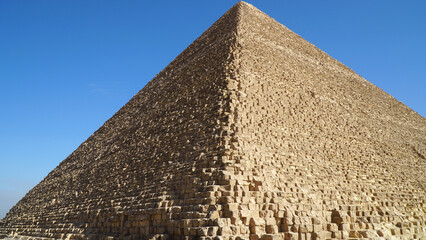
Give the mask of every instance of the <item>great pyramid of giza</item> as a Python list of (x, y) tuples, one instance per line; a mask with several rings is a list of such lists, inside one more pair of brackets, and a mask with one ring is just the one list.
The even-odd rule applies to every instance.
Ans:
[(426, 197), (426, 119), (251, 5), (240, 1), (226, 13), (153, 79), (111, 118), (15, 205), (1, 222), (0, 235), (79, 239), (309, 239), (426, 239), (425, 205)]

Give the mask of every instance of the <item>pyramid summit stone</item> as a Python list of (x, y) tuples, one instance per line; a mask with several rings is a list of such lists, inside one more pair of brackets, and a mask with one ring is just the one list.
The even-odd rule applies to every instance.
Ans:
[(251, 5), (239, 1), (152, 80), (110, 119), (15, 205), (0, 223), (0, 235), (14, 235), (50, 238), (96, 239), (350, 239), (359, 238), (382, 239), (422, 239), (426, 233), (425, 203), (426, 199), (426, 119)]

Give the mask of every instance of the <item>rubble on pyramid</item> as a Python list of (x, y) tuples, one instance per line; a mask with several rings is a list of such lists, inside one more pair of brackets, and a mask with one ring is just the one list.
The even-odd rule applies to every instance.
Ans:
[(426, 119), (248, 3), (238, 2), (151, 81), (110, 119), (13, 207), (0, 224), (0, 236), (29, 236), (45, 238), (96, 239), (307, 239), (426, 239), (426, 174)]

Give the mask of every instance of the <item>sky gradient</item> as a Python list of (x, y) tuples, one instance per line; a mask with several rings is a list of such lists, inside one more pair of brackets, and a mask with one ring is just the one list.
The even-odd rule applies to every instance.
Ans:
[[(32, 1), (27, 0), (15, 1), (0, 0), (0, 219), (33, 187), (71, 153), (173, 59), (238, 1), (135, 1), (90, 0), (86, 1), (56, 1), (52, 0)], [(249, 2), (321, 49), (420, 114), (426, 117), (426, 1), (367, 0), (349, 1), (334, 0), (322, 1), (258, 1)]]

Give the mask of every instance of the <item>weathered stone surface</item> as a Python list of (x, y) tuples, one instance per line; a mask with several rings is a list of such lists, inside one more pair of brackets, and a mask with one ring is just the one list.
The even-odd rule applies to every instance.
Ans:
[(239, 2), (162, 71), (109, 120), (13, 207), (0, 224), (0, 237), (10, 234), (49, 238), (90, 239), (345, 239), (351, 238), (416, 239), (425, 237), (426, 120), (416, 113), (288, 29), (247, 3)]

